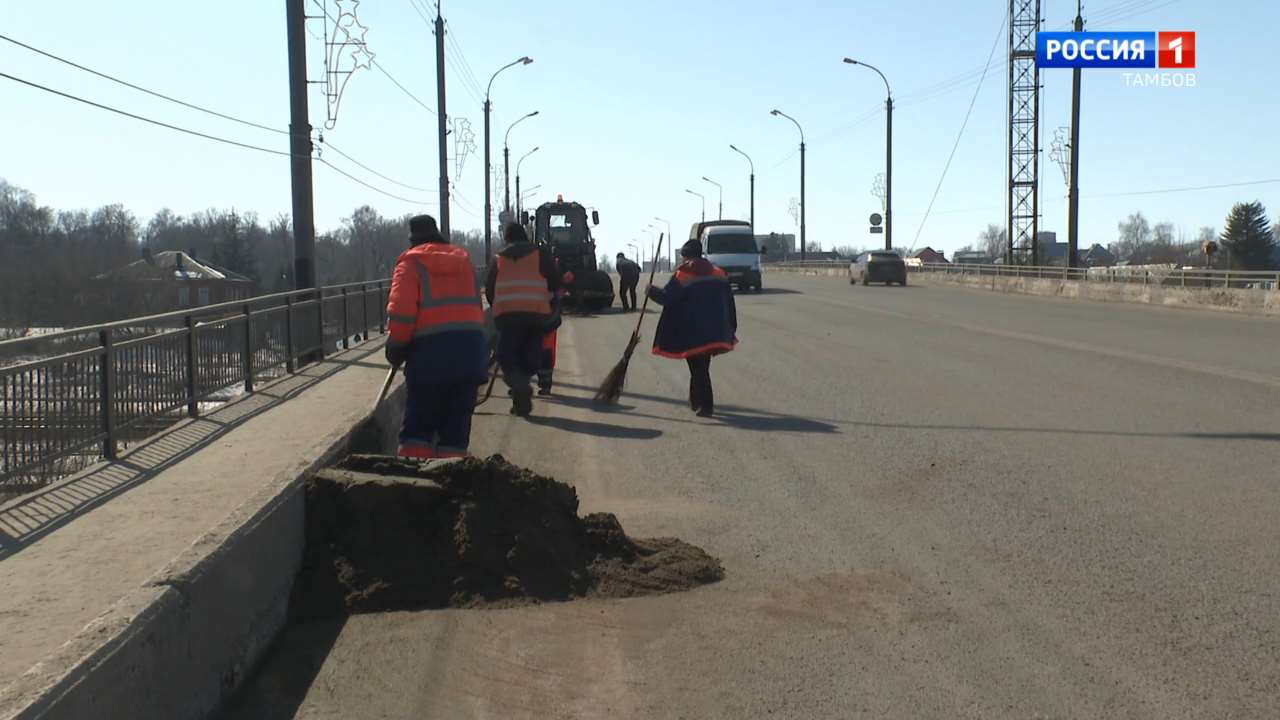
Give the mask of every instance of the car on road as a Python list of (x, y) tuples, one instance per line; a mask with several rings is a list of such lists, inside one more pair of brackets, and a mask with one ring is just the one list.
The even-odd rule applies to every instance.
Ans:
[(763, 283), (761, 260), (762, 250), (757, 243), (751, 225), (740, 221), (715, 221), (714, 225), (709, 224), (701, 229), (700, 239), (706, 259), (723, 270), (728, 275), (729, 281), (741, 291), (753, 289), (757, 292), (761, 291)]
[(891, 251), (872, 251), (861, 254), (850, 263), (849, 270), (849, 280), (851, 285), (860, 282), (864, 285), (868, 285), (872, 282), (882, 282), (888, 285), (895, 283), (905, 286), (907, 282), (907, 271), (905, 262), (901, 256)]

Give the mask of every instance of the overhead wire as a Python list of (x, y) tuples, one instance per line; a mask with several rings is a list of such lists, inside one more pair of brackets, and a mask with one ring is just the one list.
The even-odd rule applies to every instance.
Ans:
[[(910, 248), (914, 249), (917, 244), (940, 191), (960, 143), (983, 85), (987, 74), (985, 70), (976, 87), (954, 143), (924, 215), (921, 220)], [(991, 67), (991, 61), (999, 44), (1000, 39), (1004, 32), (1008, 18), (1003, 17), (989, 54), (987, 67)]]
[[(227, 145), (284, 157), (298, 157), (294, 153), (233, 140), (167, 123), (84, 98), (6, 73), (0, 71), (0, 77), (36, 89), (76, 102), (155, 126)], [(337, 167), (325, 159), (307, 155), (345, 177), (376, 192), (395, 199), (414, 204), (428, 205), (432, 204), (397, 195), (366, 182)]]

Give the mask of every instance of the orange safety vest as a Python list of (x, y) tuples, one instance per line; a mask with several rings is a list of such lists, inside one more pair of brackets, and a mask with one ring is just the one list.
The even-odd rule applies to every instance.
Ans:
[(401, 254), (394, 271), (387, 309), (391, 344), (406, 345), (416, 338), (454, 330), (484, 331), (484, 314), (475, 272), (465, 248), (439, 243), (425, 243), (413, 247)]
[(493, 305), (494, 318), (510, 313), (525, 313), (551, 315), (550, 293), (547, 286), (547, 279), (541, 274), (540, 263), (540, 253), (536, 251), (517, 259), (499, 255), (497, 259), (497, 272)]

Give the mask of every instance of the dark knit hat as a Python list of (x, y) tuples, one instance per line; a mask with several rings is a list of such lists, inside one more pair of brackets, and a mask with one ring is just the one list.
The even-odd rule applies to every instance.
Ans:
[(409, 223), (410, 232), (409, 241), (411, 245), (417, 245), (428, 242), (443, 243), (447, 242), (440, 233), (436, 220), (430, 215), (419, 215), (410, 218)]
[(503, 237), (504, 243), (509, 244), (525, 243), (529, 242), (528, 236), (526, 230), (522, 225), (515, 223), (511, 223), (505, 228)]
[(684, 258), (697, 258), (702, 256), (702, 248), (701, 243), (697, 240), (688, 240), (681, 248), (681, 256)]
[(625, 258), (625, 253), (621, 252), (619, 252), (616, 257), (619, 258)]

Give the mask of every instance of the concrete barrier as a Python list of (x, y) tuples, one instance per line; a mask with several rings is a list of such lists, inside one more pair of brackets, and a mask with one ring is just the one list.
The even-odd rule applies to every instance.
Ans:
[(0, 720), (56, 720), (81, 718), (180, 719), (200, 720), (211, 715), (240, 684), (287, 621), (288, 596), (300, 564), (305, 540), (303, 479), (353, 446), (364, 452), (393, 448), (404, 403), (404, 386), (399, 382), (367, 424), (368, 413), (348, 409), (338, 427), (307, 447), (321, 449), (311, 457), (299, 458), (298, 470), (279, 474), (137, 590), (115, 603), (51, 656), (39, 663), (0, 693)]
[(1099, 302), (1132, 303), (1259, 315), (1280, 316), (1280, 291), (1273, 290), (1230, 288), (1186, 288), (1157, 284), (1094, 282), (1058, 279), (994, 276), (958, 275), (930, 272), (912, 273), (912, 280), (920, 284), (927, 284), (977, 288), (1000, 292), (1066, 298)]

